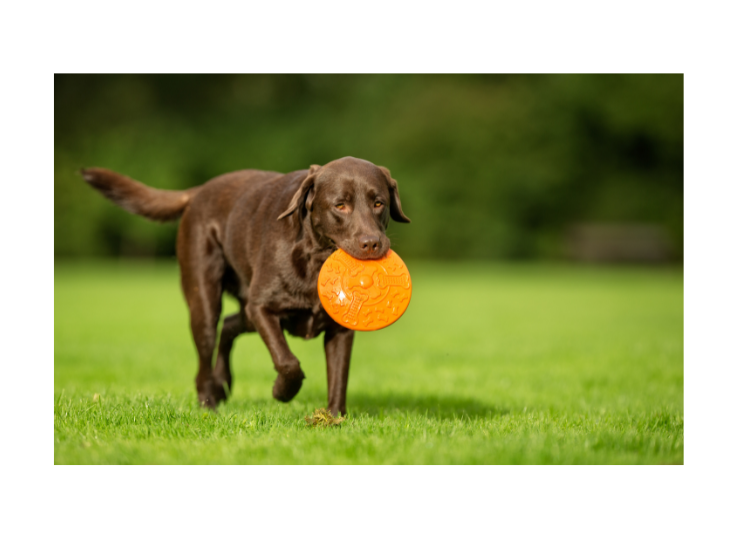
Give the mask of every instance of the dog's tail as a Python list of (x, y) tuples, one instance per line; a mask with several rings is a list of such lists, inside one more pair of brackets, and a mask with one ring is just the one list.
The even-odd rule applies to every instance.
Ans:
[(107, 198), (127, 211), (155, 221), (162, 222), (174, 220), (180, 217), (194, 195), (201, 187), (180, 191), (155, 189), (113, 171), (101, 168), (87, 168), (80, 171), (86, 182), (99, 191)]

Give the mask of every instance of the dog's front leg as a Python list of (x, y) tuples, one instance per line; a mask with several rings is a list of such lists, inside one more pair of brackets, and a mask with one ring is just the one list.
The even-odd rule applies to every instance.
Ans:
[(265, 343), (271, 355), (278, 376), (273, 387), (273, 397), (279, 401), (288, 402), (299, 392), (305, 375), (301, 369), (298, 359), (293, 355), (288, 346), (277, 315), (273, 314), (266, 307), (249, 304), (247, 308), (247, 314)]
[(339, 413), (346, 415), (346, 395), (351, 352), (355, 332), (337, 325), (326, 330), (324, 343), (327, 365), (329, 410), (336, 417)]

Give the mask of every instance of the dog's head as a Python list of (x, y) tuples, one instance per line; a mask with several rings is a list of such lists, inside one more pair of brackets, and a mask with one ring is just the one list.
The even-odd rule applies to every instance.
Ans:
[(296, 212), (303, 218), (308, 217), (311, 226), (319, 240), (329, 240), (352, 256), (359, 259), (374, 259), (384, 256), (391, 245), (385, 233), (390, 218), (399, 222), (411, 222), (402, 211), (397, 184), (386, 168), (352, 157), (344, 157), (322, 166), (312, 165), (307, 176), (292, 199), (287, 210), (278, 217), (282, 219)]

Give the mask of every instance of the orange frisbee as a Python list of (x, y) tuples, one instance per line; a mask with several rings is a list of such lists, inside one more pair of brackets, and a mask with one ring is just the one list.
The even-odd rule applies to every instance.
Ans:
[(389, 326), (402, 316), (410, 302), (412, 287), (408, 269), (400, 257), (391, 248), (383, 258), (372, 260), (359, 260), (339, 249), (328, 258), (322, 267), (318, 279), (318, 292), (322, 305), (329, 315), (339, 324), (350, 329), (362, 331), (373, 331)]

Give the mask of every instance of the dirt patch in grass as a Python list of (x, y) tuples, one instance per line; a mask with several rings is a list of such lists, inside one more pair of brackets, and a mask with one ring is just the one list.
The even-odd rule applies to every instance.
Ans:
[(327, 427), (338, 426), (347, 419), (344, 417), (333, 417), (330, 411), (324, 408), (314, 410), (313, 416), (306, 416), (305, 419), (308, 425), (312, 427)]

